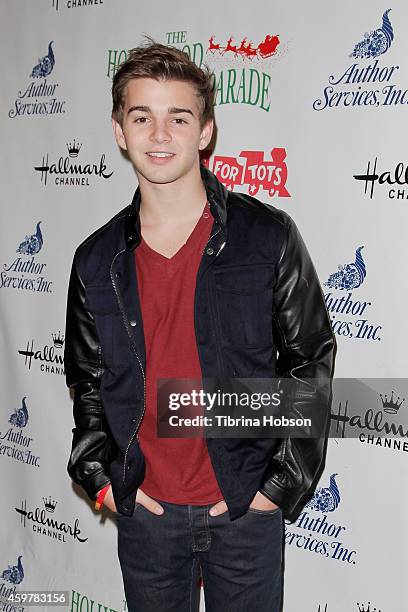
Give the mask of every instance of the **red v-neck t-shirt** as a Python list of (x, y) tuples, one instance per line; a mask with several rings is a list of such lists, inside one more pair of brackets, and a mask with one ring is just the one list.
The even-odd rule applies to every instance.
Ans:
[(204, 438), (158, 438), (157, 433), (157, 378), (190, 378), (201, 379), (202, 375), (196, 343), (194, 323), (194, 298), (197, 273), (205, 246), (209, 239), (213, 221), (207, 202), (202, 214), (185, 244), (170, 259), (152, 249), (143, 239), (135, 252), (135, 262), (142, 313), (146, 350), (146, 409), (138, 434), (139, 442), (146, 461), (145, 479), (139, 488), (146, 494), (159, 500), (181, 504), (204, 505), (224, 499), (215, 476)]

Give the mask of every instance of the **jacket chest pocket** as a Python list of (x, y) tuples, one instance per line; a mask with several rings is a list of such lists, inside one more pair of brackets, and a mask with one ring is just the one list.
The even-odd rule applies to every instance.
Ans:
[(122, 364), (126, 365), (125, 357), (128, 344), (127, 338), (122, 319), (122, 314), (120, 310), (114, 290), (112, 285), (87, 287), (85, 306), (93, 316), (102, 351), (102, 356), (104, 364), (108, 367), (117, 366)]
[(216, 305), (221, 334), (224, 344), (236, 347), (244, 347), (249, 348), (273, 345), (272, 325), (274, 267), (269, 265), (250, 265), (226, 269), (214, 270)]

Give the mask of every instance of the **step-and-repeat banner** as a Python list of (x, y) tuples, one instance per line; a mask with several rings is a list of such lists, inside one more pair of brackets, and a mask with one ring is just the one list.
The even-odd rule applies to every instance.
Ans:
[[(66, 609), (82, 612), (127, 610), (117, 553), (117, 527), (109, 512), (97, 513), (83, 491), (71, 482), (66, 470), (72, 439), (72, 403), (64, 380), (63, 355), (67, 282), (74, 249), (86, 236), (130, 202), (137, 183), (135, 173), (114, 142), (110, 121), (112, 76), (129, 49), (141, 43), (144, 35), (185, 50), (197, 64), (207, 63), (215, 73), (218, 138), (208, 166), (230, 190), (245, 192), (287, 212), (296, 220), (315, 263), (338, 342), (336, 376), (384, 379), (371, 406), (362, 406), (360, 416), (349, 423), (359, 435), (330, 439), (326, 466), (314, 497), (295, 522), (286, 524), (284, 611), (292, 612), (401, 612), (406, 606), (407, 427), (399, 438), (383, 438), (386, 428), (401, 423), (408, 404), (395, 379), (406, 377), (407, 330), (405, 304), (407, 289), (405, 265), (408, 183), (406, 140), (408, 89), (408, 6), (402, 1), (327, 2), (275, 1), (194, 3), (178, 0), (148, 4), (129, 0), (3, 0), (0, 6), (2, 74), (0, 93), (2, 227), (0, 247), (1, 349), (0, 476), (0, 596), (32, 590), (68, 590)], [(0, 610), (19, 610), (23, 605), (2, 603)], [(334, 409), (346, 419), (342, 405)]]

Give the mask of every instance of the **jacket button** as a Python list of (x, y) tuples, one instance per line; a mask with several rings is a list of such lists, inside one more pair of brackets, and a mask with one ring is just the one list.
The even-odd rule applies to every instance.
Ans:
[(214, 253), (214, 249), (212, 247), (208, 247), (206, 250), (207, 255), (213, 255)]
[(128, 472), (131, 468), (131, 466), (129, 463), (127, 466), (127, 467)]
[(131, 320), (130, 323), (131, 326), (134, 327), (138, 324), (136, 322), (135, 320)]

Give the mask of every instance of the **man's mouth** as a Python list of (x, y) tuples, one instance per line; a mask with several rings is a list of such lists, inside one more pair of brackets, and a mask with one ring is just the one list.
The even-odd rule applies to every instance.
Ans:
[(173, 153), (163, 152), (147, 152), (147, 155), (151, 157), (159, 158), (163, 158), (175, 156), (174, 155)]

